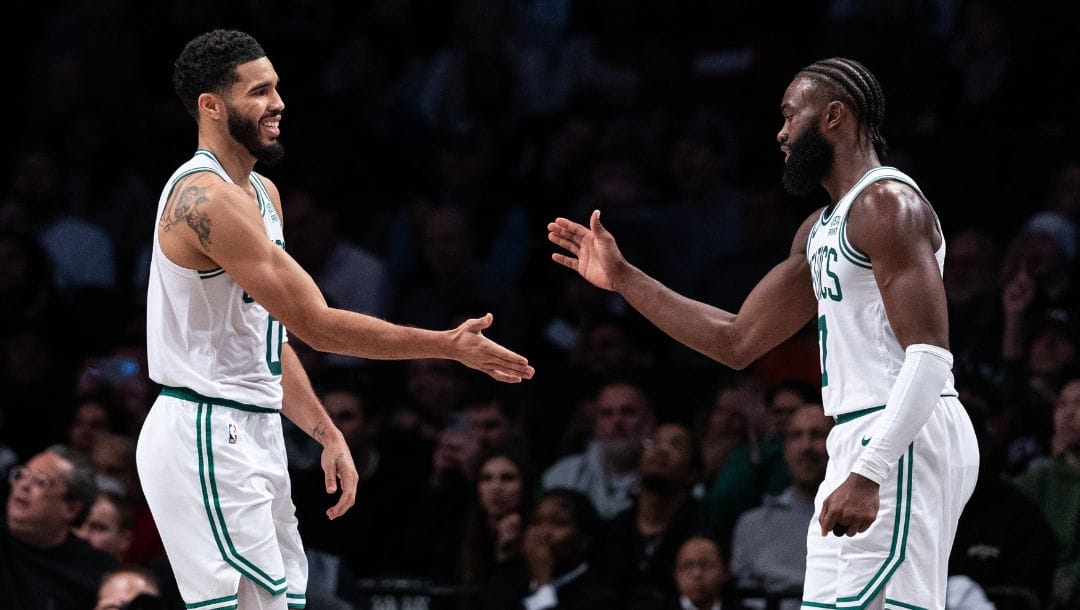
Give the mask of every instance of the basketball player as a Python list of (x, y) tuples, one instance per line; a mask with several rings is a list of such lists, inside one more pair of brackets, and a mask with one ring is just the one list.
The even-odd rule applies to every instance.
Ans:
[(808, 194), (819, 185), (827, 191), (830, 204), (810, 215), (797, 232), (788, 257), (766, 275), (735, 314), (681, 297), (627, 262), (594, 210), (588, 228), (561, 217), (549, 225), (549, 240), (569, 252), (552, 257), (598, 286), (619, 292), (635, 308), (672, 337), (723, 364), (743, 368), (814, 319), (819, 330), (821, 381), (825, 412), (837, 421), (828, 438), (829, 466), (815, 501), (815, 521), (810, 524), (803, 606), (822, 608), (944, 608), (948, 557), (960, 512), (973, 490), (979, 463), (974, 431), (953, 387), (942, 270), (946, 245), (936, 215), (912, 178), (880, 163), (887, 146), (880, 132), (885, 101), (876, 79), (865, 67), (850, 59), (828, 59), (801, 69), (785, 91), (780, 108), (784, 123), (776, 138), (785, 157), (783, 184), (791, 193)]
[(304, 608), (307, 570), (290, 495), (280, 415), (290, 419), (324, 446), (321, 461), (328, 494), (341, 490), (340, 500), (326, 512), (334, 520), (353, 505), (358, 475), (344, 439), (319, 403), (296, 356), (286, 341), (286, 328), (318, 350), (376, 359), (451, 358), (504, 382), (518, 382), (534, 374), (526, 360), (485, 338), (481, 331), (492, 323), (490, 314), (441, 332), (401, 327), (371, 317), (329, 308), (312, 279), (284, 250), (283, 216), (277, 187), (252, 169), (258, 161), (272, 163), (283, 155), (278, 140), (284, 104), (277, 91), (278, 77), (258, 42), (242, 32), (216, 30), (191, 40), (176, 60), (173, 81), (180, 98), (198, 124), (198, 150), (167, 182), (159, 202), (147, 303), (149, 376), (164, 387), (141, 431), (137, 455), (141, 482), (187, 607), (208, 610), (232, 608)]

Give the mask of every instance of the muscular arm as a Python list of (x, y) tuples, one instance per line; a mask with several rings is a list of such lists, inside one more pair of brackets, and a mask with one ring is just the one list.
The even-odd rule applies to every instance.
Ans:
[(771, 270), (753, 289), (737, 313), (732, 313), (683, 297), (625, 261), (612, 276), (614, 288), (638, 311), (667, 334), (696, 351), (732, 368), (743, 368), (796, 332), (810, 320), (817, 310), (805, 249), (809, 231), (816, 219), (815, 213), (798, 230), (787, 258)]
[(533, 375), (525, 359), (488, 340), (479, 333), (490, 324), (490, 317), (468, 322), (451, 331), (433, 331), (395, 325), (373, 317), (329, 307), (312, 278), (283, 250), (267, 240), (261, 218), (250, 196), (237, 186), (225, 183), (215, 177), (199, 175), (176, 194), (164, 214), (161, 226), (162, 248), (173, 262), (191, 268), (222, 267), (248, 293), (294, 334), (317, 350), (375, 359), (447, 358), (486, 372), (501, 381), (518, 381)]
[(902, 348), (915, 344), (928, 344), (948, 349), (948, 322), (945, 290), (934, 252), (942, 243), (933, 212), (917, 193), (909, 187), (895, 182), (880, 182), (869, 187), (848, 213), (847, 235), (852, 244), (870, 257), (876, 282), (880, 291), (891, 327)]

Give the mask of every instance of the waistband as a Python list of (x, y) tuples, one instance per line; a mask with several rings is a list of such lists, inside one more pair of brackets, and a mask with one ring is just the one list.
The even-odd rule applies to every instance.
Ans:
[(279, 413), (279, 409), (272, 409), (241, 403), (233, 400), (209, 397), (196, 392), (188, 388), (164, 386), (159, 395), (177, 398), (191, 402), (200, 403), (206, 403), (235, 409), (243, 411), (259, 413)]
[[(833, 417), (835, 424), (838, 425), (846, 423), (867, 415), (883, 410), (886, 405), (881, 405), (860, 410), (840, 414)], [(958, 396), (957, 394), (941, 394), (940, 398), (952, 397), (954, 398)]]

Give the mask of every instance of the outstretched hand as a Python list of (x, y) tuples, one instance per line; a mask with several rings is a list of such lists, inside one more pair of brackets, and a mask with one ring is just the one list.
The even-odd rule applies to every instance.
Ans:
[(876, 518), (879, 507), (879, 485), (860, 475), (852, 473), (845, 482), (835, 489), (824, 501), (819, 518), (821, 529), (821, 535), (825, 536), (834, 531), (839, 535), (853, 536), (868, 529)]
[(526, 358), (513, 352), (483, 336), (482, 331), (493, 323), (493, 315), (489, 313), (481, 318), (468, 319), (451, 332), (454, 349), (455, 359), (470, 368), (482, 371), (499, 381), (510, 383), (518, 383), (524, 379), (531, 379), (535, 371)]
[(569, 252), (570, 256), (560, 253), (553, 253), (552, 258), (555, 262), (576, 271), (585, 279), (599, 288), (614, 290), (614, 277), (620, 266), (625, 263), (614, 238), (600, 223), (600, 210), (594, 210), (590, 218), (590, 228), (561, 217), (548, 224), (548, 240)]

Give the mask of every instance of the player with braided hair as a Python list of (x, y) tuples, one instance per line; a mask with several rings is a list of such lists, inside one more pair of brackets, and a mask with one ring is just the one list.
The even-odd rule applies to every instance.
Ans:
[(953, 386), (942, 270), (946, 245), (937, 215), (913, 179), (881, 162), (888, 149), (881, 131), (886, 100), (874, 75), (855, 60), (835, 58), (814, 63), (798, 71), (784, 93), (780, 108), (784, 123), (776, 138), (785, 157), (782, 181), (789, 193), (806, 194), (823, 187), (830, 203), (807, 218), (797, 232), (788, 256), (760, 281), (735, 314), (680, 296), (626, 261), (595, 210), (587, 227), (562, 217), (549, 224), (549, 240), (567, 251), (552, 257), (599, 287), (619, 292), (633, 307), (673, 338), (725, 365), (741, 369), (811, 322), (819, 329), (822, 397), (826, 414), (837, 421), (827, 440), (829, 464), (815, 501), (815, 517), (808, 530), (808, 553), (802, 607), (844, 610), (868, 608), (911, 609), (944, 608), (948, 559), (958, 519), (976, 483), (979, 455), (973, 428)]

